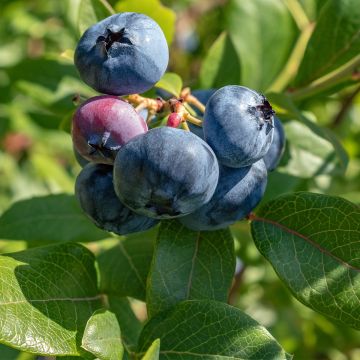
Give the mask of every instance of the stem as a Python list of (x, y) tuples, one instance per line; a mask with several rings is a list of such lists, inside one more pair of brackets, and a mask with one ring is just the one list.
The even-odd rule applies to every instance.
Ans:
[(205, 107), (203, 103), (199, 101), (196, 97), (191, 94), (191, 90), (189, 87), (185, 87), (187, 88), (182, 89), (180, 96), (180, 97), (184, 102), (192, 105), (199, 109), (202, 113), (205, 113)]
[(188, 95), (185, 101), (190, 104), (195, 106), (196, 107), (203, 113), (205, 113), (205, 105), (201, 102), (194, 96), (191, 94), (189, 95)]
[(303, 29), (299, 36), (290, 56), (282, 71), (274, 82), (271, 86), (267, 91), (272, 92), (280, 92), (286, 88), (286, 87), (295, 76), (297, 73), (304, 55), (307, 46), (311, 36), (315, 27), (315, 23), (308, 23)]
[(198, 126), (202, 126), (202, 120), (199, 119), (193, 116), (189, 113), (184, 113), (184, 118), (188, 121)]
[(329, 88), (345, 80), (350, 80), (354, 78), (358, 81), (358, 77), (352, 75), (356, 75), (356, 70), (359, 65), (360, 67), (360, 54), (350, 61), (339, 68), (324, 76), (314, 81), (309, 85), (294, 91), (289, 94), (293, 100), (297, 101), (313, 95)]
[(300, 3), (296, 0), (284, 0), (285, 4), (287, 7), (297, 25), (300, 30), (303, 30), (310, 22), (303, 8)]
[(337, 127), (341, 124), (345, 117), (353, 102), (356, 97), (360, 92), (360, 86), (356, 88), (354, 92), (350, 94), (351, 95), (346, 98), (345, 98), (340, 109), (338, 113), (334, 118), (331, 125), (329, 125), (333, 128)]
[(165, 101), (159, 98), (155, 99), (149, 98), (144, 97), (138, 94), (133, 94), (126, 97), (127, 101), (132, 104), (135, 108), (135, 110), (139, 112), (141, 110), (147, 108), (148, 110), (152, 115), (163, 111), (169, 106), (168, 102)]
[(144, 103), (139, 103), (141, 104), (137, 105), (135, 109), (138, 113), (142, 110), (146, 108), (146, 104)]
[(146, 122), (148, 126), (150, 124), (153, 117), (153, 115), (149, 110), (148, 112)]
[(72, 99), (73, 105), (78, 106), (82, 103), (87, 100), (87, 98), (77, 93), (76, 95), (75, 93)]
[(185, 129), (183, 130), (190, 131), (190, 129), (186, 121), (184, 121), (181, 123), (183, 128)]

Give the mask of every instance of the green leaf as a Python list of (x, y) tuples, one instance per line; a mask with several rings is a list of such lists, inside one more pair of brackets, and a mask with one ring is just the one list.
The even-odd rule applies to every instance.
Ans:
[[(303, 178), (310, 178), (316, 175), (323, 174), (344, 174), (347, 168), (349, 159), (345, 149), (331, 130), (318, 126), (316, 122), (309, 120), (308, 116), (301, 113), (299, 109), (295, 106), (290, 97), (283, 94), (276, 94), (272, 93), (267, 95), (270, 101), (288, 112), (287, 117), (296, 119), (300, 122), (291, 121), (284, 124), (290, 156), (286, 165), (281, 171)], [(300, 132), (303, 136), (298, 136)]]
[(91, 26), (103, 19), (115, 13), (115, 12), (106, 0), (81, 0), (78, 10), (78, 27), (80, 35)]
[[(35, 360), (35, 355), (22, 353), (17, 350), (7, 346), (0, 344), (0, 359), (9, 360), (20, 360), (21, 355), (29, 355), (29, 358), (27, 359)], [(25, 360), (25, 356), (24, 359)]]
[(303, 180), (301, 178), (284, 173), (278, 171), (274, 171), (268, 174), (268, 178), (266, 190), (262, 200), (263, 203), (279, 196), (283, 194), (296, 191), (296, 190)]
[(360, 330), (360, 319), (359, 315), (360, 303), (360, 208), (356, 205), (341, 198), (311, 193), (301, 192), (283, 196), (262, 206), (257, 214), (253, 216), (251, 228), (253, 237), (256, 245), (260, 251), (270, 262), (281, 279), (289, 288), (295, 297), (307, 306), (318, 312), (323, 314), (334, 320)]
[(167, 72), (164, 75), (155, 85), (155, 87), (160, 88), (168, 92), (177, 97), (179, 97), (183, 86), (182, 80), (180, 76), (174, 73)]
[(94, 311), (101, 306), (101, 299), (97, 287), (97, 280), (93, 254), (79, 244), (68, 243), (64, 244), (39, 248), (0, 256), (0, 266), (1, 270), (0, 285), (1, 290), (0, 295), (0, 342), (21, 350), (39, 354), (56, 355), (81, 355), (79, 347), (81, 343), (81, 337), (87, 321)]
[(114, 295), (122, 297), (127, 296), (133, 297), (141, 300), (145, 300), (146, 280), (149, 270), (153, 252), (153, 247), (157, 229), (152, 230), (134, 235), (128, 236), (125, 241), (121, 241), (115, 246), (99, 255), (98, 260), (101, 282), (100, 287), (102, 291), (110, 295)]
[(166, 7), (158, 0), (135, 1), (131, 0), (122, 0), (115, 5), (115, 9), (119, 12), (136, 12), (144, 14), (150, 17), (157, 22), (162, 29), (167, 41), (170, 45), (174, 36), (175, 28), (175, 24), (176, 16), (174, 11)]
[(316, 27), (307, 48), (300, 68), (294, 83), (295, 86), (303, 86), (327, 74), (343, 65), (359, 55), (360, 51), (360, 8), (358, 0), (350, 0), (344, 1), (332, 0), (328, 0), (321, 10)]
[(8, 210), (4, 212), (0, 218), (0, 238), (5, 239), (30, 241), (48, 243), (52, 242), (69, 241), (89, 242), (107, 238), (110, 235), (96, 227), (87, 219), (81, 210), (74, 196), (63, 194), (58, 195), (51, 195), (24, 200), (14, 203)]
[(95, 91), (81, 82), (77, 73), (75, 66), (67, 61), (60, 61), (59, 58), (54, 59), (50, 58), (43, 58), (41, 59), (27, 59), (8, 70), (11, 80), (11, 87), (16, 94), (21, 94), (25, 97), (21, 102), (22, 108), (28, 112), (32, 120), (44, 128), (57, 129), (62, 121), (63, 117), (75, 111), (75, 107), (72, 101), (74, 94), (78, 94), (82, 97), (86, 98), (96, 95)]
[(230, 36), (240, 60), (241, 68), (241, 84), (261, 91), (265, 91), (269, 87), (276, 76), (283, 68), (293, 47), (297, 35), (297, 31), (294, 22), (283, 1), (273, 0), (254, 0), (250, 1), (236, 0), (230, 0), (227, 9), (227, 30)]
[(240, 62), (231, 40), (229, 36), (224, 31), (214, 43), (207, 54), (207, 55), (202, 64), (200, 75), (201, 88), (218, 88), (230, 84), (241, 84), (240, 71)]
[(72, 64), (73, 63), (74, 55), (75, 52), (74, 49), (67, 49), (60, 54), (60, 58), (63, 59), (67, 60), (68, 62)]
[(220, 302), (200, 300), (191, 300), (180, 303), (168, 312), (162, 313), (149, 321), (143, 331), (139, 343), (139, 351), (146, 351), (155, 339), (161, 338), (160, 358), (169, 360), (184, 359), (191, 360), (202, 359), (206, 360), (213, 359), (219, 360), (232, 359), (257, 359), (275, 360), (286, 359), (285, 352), (267, 330), (246, 314), (236, 308)]
[(201, 232), (191, 231), (175, 220), (162, 222), (155, 247), (154, 254), (147, 285), (147, 301), (148, 313), (152, 316), (169, 308), (181, 301), (193, 299), (208, 299), (226, 302), (235, 270), (235, 264), (234, 241), (229, 229), (207, 232)]
[(160, 339), (156, 339), (151, 345), (142, 358), (142, 360), (159, 360), (160, 346)]
[(122, 339), (125, 349), (131, 351), (135, 351), (137, 346), (138, 340), (142, 329), (142, 325), (133, 312), (131, 307), (127, 298), (121, 298), (113, 296), (108, 296), (107, 300), (109, 309), (115, 314), (121, 329), (121, 335)]
[[(320, 136), (306, 125), (298, 121), (295, 120), (284, 123), (284, 127), (288, 146), (289, 158), (285, 166), (279, 168), (279, 171), (301, 178), (311, 178), (318, 175), (325, 174), (331, 174), (342, 168), (342, 161), (337, 155), (336, 150), (332, 143)], [(317, 125), (313, 123), (313, 127), (317, 127)]]
[(118, 360), (122, 358), (124, 350), (122, 344), (120, 326), (114, 313), (105, 309), (100, 309), (94, 312), (94, 313), (88, 321), (85, 328), (81, 347), (99, 358), (99, 360)]
[(70, 134), (71, 134), (72, 119), (73, 117), (74, 112), (72, 111), (71, 111), (63, 117), (59, 125), (59, 129), (64, 131)]

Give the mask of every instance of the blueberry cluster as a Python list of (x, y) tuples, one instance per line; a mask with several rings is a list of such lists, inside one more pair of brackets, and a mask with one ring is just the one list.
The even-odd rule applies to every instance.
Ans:
[(149, 229), (162, 219), (176, 218), (189, 229), (200, 231), (213, 230), (223, 228), (245, 217), (257, 206), (263, 196), (267, 181), (267, 173), (277, 166), (283, 151), (285, 138), (283, 128), (266, 98), (257, 92), (242, 86), (226, 86), (217, 90), (194, 91), (193, 95), (206, 106), (204, 115), (196, 108), (197, 115), (202, 117), (202, 128), (189, 122), (189, 131), (177, 128), (186, 118), (172, 109), (167, 125), (148, 130), (147, 122), (131, 104), (118, 96), (140, 93), (152, 87), (162, 76), (168, 64), (168, 49), (165, 38), (159, 26), (151, 19), (144, 15), (135, 13), (122, 13), (111, 16), (88, 29), (79, 41), (75, 54), (75, 63), (82, 78), (86, 83), (105, 95), (94, 97), (81, 104), (74, 115), (72, 125), (72, 136), (75, 154), (83, 168), (76, 181), (75, 192), (83, 210), (98, 227), (122, 235)]

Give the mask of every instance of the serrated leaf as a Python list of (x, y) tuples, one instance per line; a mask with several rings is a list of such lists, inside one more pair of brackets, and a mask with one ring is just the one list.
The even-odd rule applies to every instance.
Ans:
[(144, 14), (150, 17), (155, 20), (162, 29), (169, 45), (170, 45), (174, 37), (176, 16), (175, 12), (169, 8), (165, 7), (160, 0), (132, 1), (134, 0), (122, 0), (115, 5), (115, 9), (119, 12), (136, 12)]
[(338, 68), (360, 54), (360, 8), (358, 0), (339, 1), (337, 0), (328, 0), (322, 8), (313, 34), (310, 40), (298, 73), (294, 82), (296, 86), (304, 86)]
[(206, 232), (191, 231), (175, 220), (163, 222), (160, 227), (147, 284), (147, 302), (148, 312), (151, 316), (168, 309), (183, 300), (198, 299), (208, 299), (226, 302), (228, 294), (232, 281), (235, 269), (234, 241), (229, 229)]
[(318, 194), (301, 192), (280, 197), (262, 206), (253, 219), (251, 226), (253, 237), (256, 245), (260, 251), (270, 262), (281, 279), (289, 288), (295, 297), (307, 306), (318, 312), (323, 314), (334, 320), (360, 330), (360, 240), (360, 207), (344, 199)]
[(131, 307), (127, 298), (121, 298), (113, 296), (108, 296), (108, 306), (111, 311), (115, 314), (121, 329), (121, 335), (122, 339), (125, 349), (132, 351), (135, 351), (137, 346), (138, 340), (142, 329), (142, 325), (133, 312)]
[(160, 88), (164, 90), (177, 97), (179, 97), (182, 89), (183, 84), (182, 83), (182, 79), (177, 74), (168, 72), (164, 74), (164, 75), (155, 85), (155, 87)]
[(241, 80), (240, 75), (240, 62), (231, 40), (227, 33), (223, 32), (214, 43), (207, 53), (207, 55), (202, 64), (200, 76), (201, 87), (208, 88), (219, 88), (226, 85), (233, 84), (240, 84)]
[(11, 346), (20, 350), (49, 355), (80, 355), (79, 346), (81, 342), (81, 337), (87, 321), (93, 312), (101, 306), (101, 299), (97, 287), (97, 280), (93, 254), (79, 244), (68, 243), (60, 245), (43, 247), (0, 256), (0, 266), (1, 270), (0, 285), (0, 342)]
[(156, 339), (151, 345), (142, 358), (142, 360), (159, 360), (160, 344), (160, 339)]
[(95, 311), (88, 321), (85, 328), (81, 346), (82, 348), (91, 353), (101, 360), (118, 360), (122, 358), (124, 350), (122, 344), (120, 327), (115, 314), (108, 310), (104, 309), (100, 309)]
[(128, 236), (124, 241), (120, 241), (117, 245), (106, 251), (98, 256), (98, 260), (101, 282), (100, 287), (102, 291), (110, 295), (114, 295), (122, 297), (127, 296), (133, 297), (141, 300), (145, 300), (146, 280), (150, 266), (153, 252), (153, 248), (157, 229), (152, 230), (134, 235)]
[(227, 29), (236, 50), (241, 66), (241, 85), (247, 86), (264, 92), (272, 82), (276, 76), (283, 68), (293, 47), (297, 35), (297, 31), (294, 22), (283, 1), (273, 0), (254, 0), (250, 1), (236, 0), (230, 0), (227, 9)]
[(261, 359), (274, 360), (286, 359), (285, 352), (267, 330), (250, 317), (237, 308), (216, 301), (200, 300), (191, 300), (180, 303), (168, 312), (161, 313), (146, 324), (139, 341), (139, 350), (145, 352), (155, 339), (160, 338), (161, 342), (160, 357), (169, 360), (185, 359), (189, 360), (202, 359), (207, 360), (211, 359), (222, 360), (228, 359), (257, 360)]
[(106, 0), (81, 0), (78, 11), (78, 28), (80, 35), (91, 26), (103, 19), (109, 16), (114, 14), (115, 12), (110, 5)]
[(33, 241), (47, 243), (65, 241), (73, 241), (86, 242), (99, 240), (109, 237), (108, 233), (99, 229), (88, 220), (80, 208), (74, 196), (63, 194), (57, 195), (50, 195), (19, 201), (13, 204), (9, 209), (4, 212), (0, 218), (0, 238), (4, 239), (15, 240)]

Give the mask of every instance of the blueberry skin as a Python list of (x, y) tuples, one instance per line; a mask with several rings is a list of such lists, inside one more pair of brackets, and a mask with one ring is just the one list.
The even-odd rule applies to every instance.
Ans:
[(83, 157), (81, 155), (76, 149), (73, 145), (73, 150), (75, 158), (77, 162), (82, 168), (86, 166), (88, 163), (89, 165), (89, 161)]
[(204, 119), (203, 126), (206, 142), (212, 147), (220, 163), (226, 166), (237, 168), (250, 165), (263, 157), (268, 150), (271, 144), (273, 136), (273, 111), (269, 103), (264, 96), (253, 90), (240, 86), (231, 85), (219, 89), (213, 94), (207, 104)]
[(281, 159), (285, 149), (285, 133), (284, 128), (280, 120), (274, 115), (274, 131), (273, 140), (271, 145), (268, 151), (265, 155), (263, 159), (267, 168), (268, 172), (275, 170), (279, 163)]
[(121, 203), (115, 193), (113, 185), (113, 167), (108, 165), (100, 164), (88, 164), (82, 170), (76, 179), (75, 192), (81, 207), (86, 214), (92, 221), (96, 225), (100, 228), (120, 235), (124, 235), (149, 229), (157, 224), (158, 221), (137, 214), (132, 211)]
[[(216, 91), (216, 89), (200, 89), (192, 91), (192, 95), (194, 96), (202, 103), (206, 106), (207, 103), (210, 98)], [(189, 122), (188, 123), (188, 124), (190, 131), (197, 135), (199, 137), (203, 140), (205, 140), (203, 129), (202, 127), (196, 125)], [(203, 117), (204, 114), (197, 108), (193, 106), (194, 111), (196, 112), (196, 116), (199, 117)]]
[(167, 127), (158, 127), (150, 130), (146, 133), (135, 137), (120, 149), (114, 163), (114, 183), (115, 191), (122, 202), (137, 213), (157, 219), (163, 219), (183, 216), (194, 211), (211, 199), (217, 184), (219, 173), (218, 163), (214, 153), (206, 143), (190, 132), (179, 129)]
[(169, 51), (165, 37), (161, 29), (155, 21), (145, 15), (131, 12), (124, 12), (109, 17), (90, 27), (82, 36), (76, 48), (74, 60), (81, 77), (84, 82), (99, 92), (114, 95), (125, 95), (144, 92), (152, 87), (163, 75), (167, 67), (169, 59)]
[(179, 219), (182, 224), (191, 229), (197, 231), (209, 231), (224, 228), (247, 216), (258, 204), (261, 200), (265, 192), (267, 181), (267, 171), (263, 159), (249, 166), (240, 168), (231, 168), (220, 165), (220, 173), (218, 185), (212, 198), (209, 202), (191, 214)]

